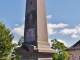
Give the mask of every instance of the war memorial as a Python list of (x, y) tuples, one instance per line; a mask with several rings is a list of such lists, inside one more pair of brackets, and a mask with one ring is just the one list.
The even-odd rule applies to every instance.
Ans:
[(45, 0), (26, 0), (26, 7), (25, 18), (25, 22), (24, 37), (24, 42), (21, 47), (17, 50), (17, 52), (21, 57), (21, 59), (19, 60), (52, 60), (52, 56), (55, 52), (55, 50), (51, 49), (49, 44), (48, 41), (47, 25), (46, 17), (46, 13)]

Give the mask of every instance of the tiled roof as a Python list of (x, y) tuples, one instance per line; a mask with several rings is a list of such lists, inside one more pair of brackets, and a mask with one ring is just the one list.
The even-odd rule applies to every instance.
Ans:
[(66, 50), (80, 50), (80, 39), (79, 41), (69, 48)]

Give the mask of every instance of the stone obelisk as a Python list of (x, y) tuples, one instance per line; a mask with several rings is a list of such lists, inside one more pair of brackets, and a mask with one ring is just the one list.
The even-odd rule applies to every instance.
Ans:
[(24, 37), (24, 42), (17, 52), (21, 57), (21, 60), (52, 60), (52, 58), (51, 58), (53, 53), (55, 53), (55, 50), (51, 49), (48, 42), (47, 26), (46, 15), (45, 0), (26, 0), (26, 9), (25, 22)]

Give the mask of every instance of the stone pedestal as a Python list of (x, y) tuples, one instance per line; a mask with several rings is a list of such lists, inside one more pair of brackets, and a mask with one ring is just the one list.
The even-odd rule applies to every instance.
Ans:
[[(29, 56), (21, 57), (21, 59), (20, 60), (52, 60), (52, 58), (49, 56), (50, 54), (47, 53), (47, 54), (44, 53), (33, 53), (32, 56), (30, 55), (30, 57)], [(47, 54), (48, 54), (48, 55)]]
[[(28, 44), (24, 44), (23, 42), (23, 46), (22, 46), (16, 51), (21, 57), (21, 59), (19, 60), (52, 60), (52, 56), (56, 51), (52, 49), (49, 47), (49, 43), (45, 42), (37, 42), (38, 44), (38, 46), (33, 46)], [(28, 48), (30, 50), (25, 49), (24, 46)]]

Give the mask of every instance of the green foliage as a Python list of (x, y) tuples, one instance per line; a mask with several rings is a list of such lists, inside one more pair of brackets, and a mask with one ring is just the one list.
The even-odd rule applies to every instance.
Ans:
[(59, 54), (55, 53), (53, 56), (53, 60), (58, 60), (58, 58)]
[(20, 60), (20, 57), (16, 52), (17, 47), (16, 49), (15, 47), (11, 55), (11, 60)]
[(11, 34), (9, 29), (7, 28), (6, 27), (4, 23), (3, 25), (1, 21), (0, 24), (0, 59), (2, 59), (6, 60), (6, 59), (10, 53), (12, 49), (12, 39), (14, 38), (13, 34)]
[(13, 50), (13, 51), (10, 56), (11, 60), (20, 60), (20, 56), (16, 53), (16, 50), (22, 45), (24, 38), (23, 36), (19, 39), (18, 44), (13, 44), (14, 49)]
[(64, 50), (67, 48), (63, 43), (60, 42), (56, 40), (58, 39), (55, 39), (50, 42), (53, 42), (52, 47), (54, 49), (58, 52), (57, 53), (53, 55), (53, 60), (68, 60), (69, 55), (67, 51)]
[(64, 44), (58, 41), (56, 40), (58, 39), (55, 39), (50, 42), (53, 42), (52, 47), (53, 49), (57, 50), (58, 54), (59, 53), (63, 51), (67, 48)]
[(21, 46), (24, 40), (24, 37), (23, 36), (19, 39), (18, 44), (20, 46)]
[(68, 60), (69, 55), (68, 52), (64, 51), (66, 52), (62, 52), (62, 54), (58, 54), (58, 60)]

